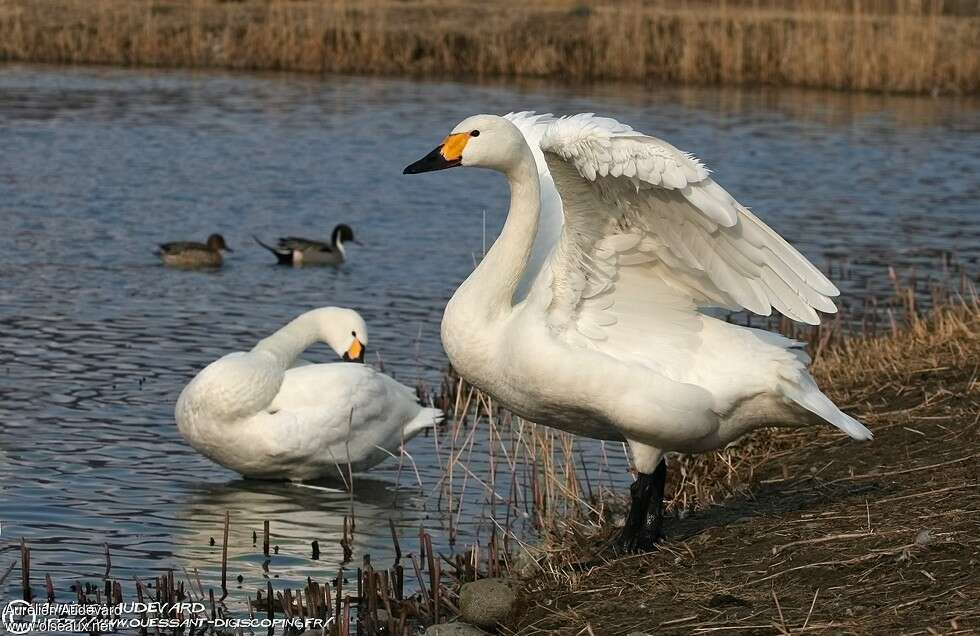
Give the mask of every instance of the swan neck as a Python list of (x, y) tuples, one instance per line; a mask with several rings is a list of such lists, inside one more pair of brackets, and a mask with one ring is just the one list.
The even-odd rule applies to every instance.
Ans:
[(510, 188), (510, 206), (506, 220), (499, 236), (464, 286), (472, 282), (475, 293), (480, 297), (475, 301), (482, 304), (493, 314), (510, 310), (513, 305), (513, 296), (527, 266), (538, 227), (540, 212), (540, 185), (536, 165), (530, 150), (525, 144), (520, 160), (510, 169), (505, 172)]
[(318, 332), (315, 324), (309, 315), (302, 315), (261, 341), (253, 348), (253, 352), (264, 352), (270, 354), (283, 369), (289, 368), (298, 357), (315, 342), (319, 341)]

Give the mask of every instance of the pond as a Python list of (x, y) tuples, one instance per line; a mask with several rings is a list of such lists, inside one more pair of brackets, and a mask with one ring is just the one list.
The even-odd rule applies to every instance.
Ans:
[[(473, 113), (530, 109), (563, 113), (592, 111), (610, 115), (694, 153), (714, 170), (716, 179), (821, 267), (831, 266), (847, 307), (859, 308), (870, 298), (891, 294), (888, 266), (904, 277), (975, 276), (980, 252), (980, 105), (976, 100), (892, 97), (784, 90), (690, 89), (609, 85), (566, 87), (547, 83), (473, 84), (386, 79), (7, 66), (0, 68), (0, 571), (18, 557), (21, 538), (31, 544), (35, 586), (50, 573), (59, 596), (68, 596), (73, 582), (101, 578), (108, 544), (115, 578), (153, 577), (167, 568), (197, 568), (206, 588), (219, 577), (223, 516), (230, 513), (229, 576), (239, 598), (272, 580), (277, 587), (334, 576), (344, 557), (339, 545), (345, 516), (355, 516), (354, 559), (367, 552), (383, 565), (391, 554), (389, 518), (400, 532), (405, 552), (418, 550), (418, 530), (425, 527), (444, 554), (488, 537), (497, 521), (484, 479), (507, 445), (484, 429), (457, 441), (422, 435), (407, 445), (412, 461), (388, 461), (357, 482), (354, 491), (246, 481), (197, 454), (181, 439), (172, 417), (178, 392), (199, 368), (229, 351), (246, 349), (304, 310), (323, 305), (351, 306), (363, 314), (372, 332), (370, 360), (408, 384), (439, 385), (445, 365), (438, 329), (444, 304), (501, 226), (508, 196), (503, 178), (483, 171), (450, 171), (439, 179), (402, 177), (401, 169), (433, 147), (459, 120)], [(340, 222), (351, 225), (362, 246), (349, 246), (349, 261), (336, 270), (279, 268), (250, 237), (325, 236)], [(153, 254), (158, 242), (201, 239), (220, 231), (234, 250), (221, 271), (205, 273), (164, 269)], [(582, 460), (615, 486), (629, 482), (621, 447), (585, 445)], [(470, 486), (454, 486), (462, 502), (450, 506), (441, 480), (448, 447), (466, 449)], [(266, 564), (260, 542), (265, 519), (279, 549)], [(8, 598), (19, 596), (18, 576), (11, 576), (1, 592)], [(330, 361), (326, 347), (317, 347), (310, 357)], [(310, 558), (313, 539), (322, 547), (319, 560)], [(506, 500), (507, 479), (493, 485)]]

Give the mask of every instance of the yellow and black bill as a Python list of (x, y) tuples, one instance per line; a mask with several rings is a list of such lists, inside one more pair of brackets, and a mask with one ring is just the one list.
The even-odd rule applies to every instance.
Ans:
[(355, 338), (351, 344), (348, 350), (343, 354), (343, 361), (363, 363), (366, 349), (359, 339)]
[(404, 169), (403, 174), (415, 174), (446, 169), (461, 165), (463, 151), (470, 137), (470, 133), (458, 133), (447, 136), (439, 146), (422, 158), (408, 166)]

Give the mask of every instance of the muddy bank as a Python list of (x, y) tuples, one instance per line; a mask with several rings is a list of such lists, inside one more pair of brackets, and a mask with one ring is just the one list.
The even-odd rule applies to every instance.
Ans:
[[(524, 580), (525, 611), (510, 627), (519, 634), (624, 634), (637, 630), (655, 633), (976, 633), (980, 628), (980, 417), (980, 313), (974, 308), (945, 312), (898, 335), (872, 340), (854, 340), (822, 357), (815, 368), (819, 379), (836, 401), (868, 423), (877, 436), (871, 444), (854, 443), (830, 431), (768, 432), (752, 437), (728, 452), (742, 457), (735, 470), (707, 470), (725, 457), (709, 457), (683, 469), (717, 475), (717, 501), (693, 513), (676, 505), (666, 525), (669, 539), (658, 553), (617, 558), (603, 543), (612, 532), (555, 537), (543, 570)], [(674, 462), (667, 489), (684, 483), (679, 462)]]

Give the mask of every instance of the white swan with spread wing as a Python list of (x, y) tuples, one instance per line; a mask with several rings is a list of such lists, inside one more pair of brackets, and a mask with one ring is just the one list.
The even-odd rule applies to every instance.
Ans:
[(451, 362), (460, 375), (530, 421), (595, 438), (628, 441), (639, 476), (631, 489), (632, 503), (619, 543), (626, 550), (647, 549), (661, 535), (665, 451), (698, 452), (719, 448), (757, 427), (829, 422), (856, 439), (871, 439), (871, 431), (836, 407), (818, 388), (806, 368), (809, 359), (800, 344), (774, 333), (730, 324), (700, 312), (701, 307), (720, 307), (769, 315), (774, 308), (796, 321), (819, 324), (817, 310), (834, 313), (837, 288), (803, 256), (716, 183), (697, 159), (612, 119), (583, 114), (563, 118), (521, 112), (504, 117), (479, 115), (463, 120), (432, 153), (406, 168), (407, 175), (457, 166), (490, 168), (506, 175), (510, 188), (511, 206), (499, 238), (446, 306), (441, 335)]
[[(362, 363), (368, 339), (366, 324), (355, 311), (343, 308), (327, 307), (306, 312), (248, 351), (228, 354), (204, 368), (183, 390), (176, 405), (177, 427), (194, 448), (212, 460), (247, 477), (300, 480), (346, 477), (348, 470), (365, 471), (399, 451), (402, 444), (442, 419), (442, 411), (420, 406), (413, 390)], [(314, 342), (325, 342), (347, 362), (310, 364), (297, 359)]]

